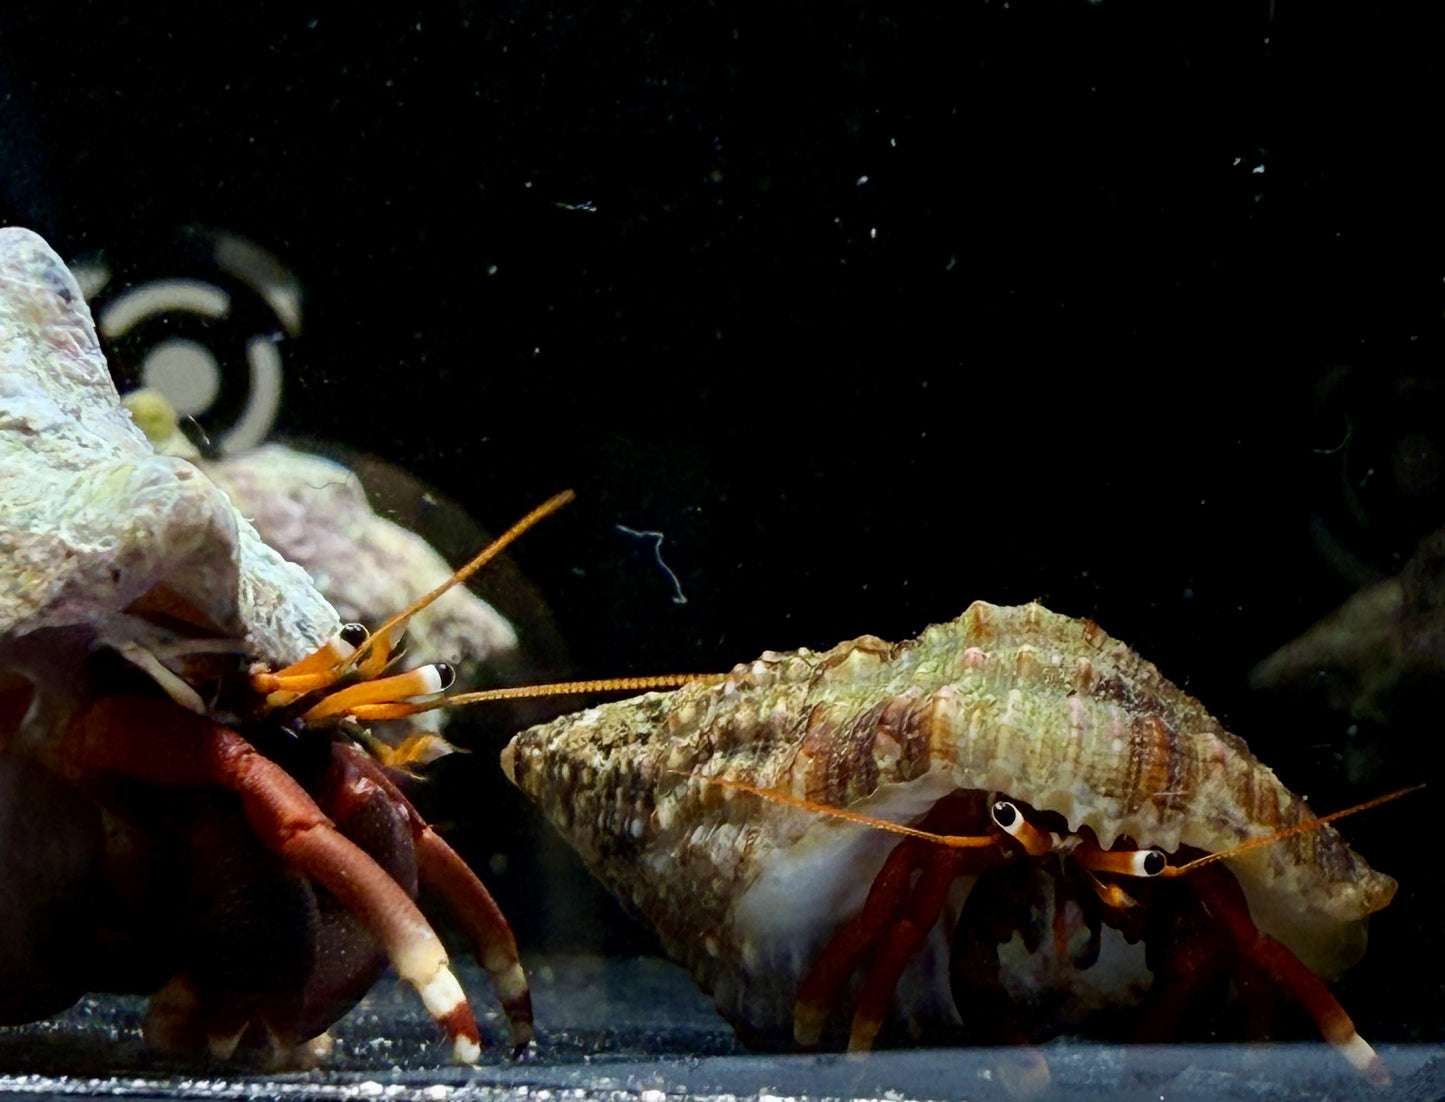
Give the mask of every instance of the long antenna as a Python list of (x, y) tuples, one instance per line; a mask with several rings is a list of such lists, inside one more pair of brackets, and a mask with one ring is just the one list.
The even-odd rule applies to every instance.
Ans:
[(923, 840), (945, 847), (957, 849), (980, 848), (997, 844), (999, 836), (991, 835), (972, 836), (960, 835), (944, 835), (926, 831), (836, 807), (802, 799), (770, 789), (765, 789), (727, 778), (679, 770), (672, 770), (678, 775), (758, 796), (769, 801), (864, 825), (873, 828)]
[(1306, 821), (1265, 836), (1250, 840), (1230, 849), (1206, 855), (1177, 866), (1167, 866), (1159, 875), (1166, 877), (1176, 877), (1208, 864), (1235, 857), (1244, 852), (1272, 845), (1293, 836), (1314, 831), (1323, 825), (1337, 820), (1393, 801), (1424, 788), (1426, 784), (1422, 783), (1379, 796), (1350, 807)]
[(724, 674), (673, 674), (503, 687), (414, 702), (400, 700), (376, 703), (363, 703), (347, 706), (345, 712), (362, 721), (370, 721), (402, 718), (428, 711), (468, 704), (553, 696), (616, 692), (637, 692), (658, 689), (670, 689), (693, 683), (713, 684), (722, 681)]
[(532, 527), (574, 500), (575, 492), (569, 489), (555, 495), (529, 512), (495, 539), (476, 556), (439, 585), (390, 618), (372, 632), (370, 638), (358, 647), (349, 664), (353, 667), (361, 663), (379, 638), (389, 640), (391, 632), (452, 588), (464, 582)]

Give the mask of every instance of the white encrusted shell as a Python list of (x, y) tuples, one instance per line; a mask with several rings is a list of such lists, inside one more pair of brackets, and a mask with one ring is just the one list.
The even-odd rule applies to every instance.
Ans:
[[(520, 733), (503, 753), (503, 769), (538, 804), (601, 880), (656, 927), (668, 952), (689, 966), (729, 1016), (763, 1030), (790, 1011), (792, 988), (828, 931), (855, 911), (895, 836), (763, 799), (704, 780), (715, 776), (899, 822), (916, 822), (940, 796), (959, 789), (997, 792), (1092, 829), (1106, 847), (1125, 834), (1142, 846), (1216, 852), (1312, 818), (1308, 808), (1195, 700), (1095, 624), (1058, 615), (1035, 604), (1008, 609), (978, 602), (956, 620), (896, 646), (867, 635), (824, 652), (767, 653), (715, 685), (698, 684), (594, 708)], [(1333, 974), (1363, 951), (1362, 919), (1392, 897), (1395, 881), (1374, 871), (1328, 826), (1243, 854), (1227, 863), (1246, 892), (1255, 921), (1319, 971)]]
[(161, 587), (182, 598), (258, 659), (281, 665), (300, 658), (335, 631), (339, 619), (304, 571), (268, 548), (218, 487), (186, 460), (156, 454), (119, 403), (81, 290), (60, 259), (39, 236), (22, 228), (0, 228), (0, 649), (43, 629), (75, 628), (109, 640), (151, 644), (152, 627), (124, 611), (137, 599)]

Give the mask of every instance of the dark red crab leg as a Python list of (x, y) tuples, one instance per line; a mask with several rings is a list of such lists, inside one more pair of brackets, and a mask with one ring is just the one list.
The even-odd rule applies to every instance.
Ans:
[[(806, 810), (815, 811), (905, 836), (878, 872), (861, 911), (834, 932), (799, 985), (794, 1008), (794, 1039), (803, 1047), (817, 1044), (831, 1010), (854, 972), (871, 953), (861, 994), (851, 1023), (849, 1049), (856, 1052), (869, 1049), (883, 1023), (901, 973), (941, 914), (951, 884), (959, 876), (982, 871), (1001, 863), (1003, 834), (941, 834), (878, 819), (725, 778), (699, 775), (700, 780)], [(943, 817), (959, 815), (956, 807), (940, 807)]]
[(1388, 1085), (1391, 1081), (1388, 1069), (1373, 1048), (1358, 1034), (1350, 1017), (1322, 980), (1287, 947), (1255, 926), (1242, 890), (1237, 881), (1222, 865), (1213, 864), (1191, 873), (1191, 882), (1226, 935), (1234, 952), (1263, 969), (1287, 996), (1293, 997), (1311, 1017), (1327, 1042), (1338, 1050), (1347, 1061), (1377, 1086)]
[[(950, 889), (957, 877), (991, 863), (984, 858), (988, 850), (962, 851), (929, 846), (930, 852), (905, 855), (910, 872), (917, 870), (917, 877), (901, 907), (883, 932), (873, 960), (866, 973), (851, 1022), (848, 1049), (853, 1052), (870, 1051), (894, 1000), (899, 980), (910, 959), (918, 952), (941, 914)], [(906, 839), (894, 850), (917, 850), (927, 845), (915, 839)], [(799, 1013), (795, 1009), (795, 1029)], [(804, 1005), (800, 997), (798, 1010)]]
[(452, 914), (467, 934), (479, 963), (489, 972), (507, 1017), (515, 1050), (524, 1049), (533, 1037), (533, 1016), (528, 983), (519, 959), (515, 938), (506, 920), (483, 883), (453, 849), (430, 826), (391, 779), (383, 767), (357, 747), (339, 743), (337, 750), (346, 756), (350, 766), (383, 790), (410, 822), (418, 859), (420, 880), (445, 900)]
[(278, 765), (266, 758), (237, 733), (161, 700), (108, 696), (74, 718), (58, 748), (62, 766), (72, 777), (109, 773), (160, 785), (225, 788), (240, 795), (243, 813), (259, 841), (328, 891), (361, 920), (385, 951), (399, 975), (416, 989), (430, 1013), (446, 1032), (458, 1062), (474, 1063), (480, 1055), (480, 1035), (470, 1006), (451, 969), (443, 946), (412, 899), (365, 851), (338, 832), (305, 790)]

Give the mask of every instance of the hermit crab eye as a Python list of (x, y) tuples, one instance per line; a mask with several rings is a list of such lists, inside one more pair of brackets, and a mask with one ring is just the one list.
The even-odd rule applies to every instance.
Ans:
[[(453, 667), (446, 663), (435, 663), (419, 667), (398, 678), (397, 692), (398, 696), (427, 696), (445, 691), (455, 680), (456, 675)], [(400, 678), (404, 678), (409, 682), (403, 689)]]
[(993, 821), (1002, 829), (1011, 834), (1016, 833), (1022, 821), (1022, 817), (1015, 805), (1008, 801), (996, 801), (991, 810)]
[(1134, 856), (1134, 875), (1145, 877), (1154, 877), (1160, 875), (1164, 870), (1167, 864), (1167, 859), (1162, 851), (1155, 849), (1138, 851)]
[(998, 827), (1018, 842), (1029, 856), (1038, 857), (1053, 851), (1058, 843), (1058, 837), (1031, 825), (1016, 804), (1007, 800), (1001, 800), (994, 803), (990, 809), (992, 818)]
[(359, 623), (352, 622), (343, 625), (338, 633), (340, 639), (354, 649), (358, 647), (367, 640), (369, 634), (365, 626)]

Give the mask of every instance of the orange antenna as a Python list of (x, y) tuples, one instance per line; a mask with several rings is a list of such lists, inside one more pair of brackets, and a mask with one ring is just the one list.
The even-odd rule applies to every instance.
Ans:
[(1177, 866), (1167, 866), (1159, 875), (1167, 877), (1176, 877), (1208, 864), (1235, 857), (1245, 852), (1275, 844), (1294, 835), (1312, 832), (1323, 825), (1354, 814), (1368, 810), (1398, 799), (1424, 788), (1425, 784), (1421, 783), (1379, 796), (1350, 807), (1286, 828), (1269, 835), (1247, 841), (1231, 849), (1207, 855)]
[(719, 683), (725, 675), (717, 674), (676, 674), (604, 679), (525, 686), (515, 686), (478, 691), (419, 702), (391, 701), (383, 703), (362, 703), (345, 709), (347, 713), (362, 721), (402, 718), (427, 711), (467, 704), (563, 695), (614, 692), (637, 692), (658, 689), (670, 689), (693, 683)]
[(846, 820), (881, 830), (924, 840), (944, 847), (958, 849), (980, 848), (997, 844), (998, 838), (993, 835), (969, 836), (937, 834), (840, 808), (794, 797), (777, 791), (753, 786), (731, 779), (678, 770), (672, 770), (678, 775), (700, 780), (710, 784), (751, 794), (769, 801)]
[[(683, 771), (673, 771), (680, 775), (751, 794), (770, 801), (894, 833), (927, 841), (943, 847), (955, 849), (979, 848), (998, 843), (994, 835), (967, 836), (938, 834), (816, 802), (797, 798), (772, 789), (765, 789), (727, 778)], [(1159, 873), (1108, 869), (1134, 876), (1177, 877), (1204, 865), (1234, 857), (1243, 852), (1271, 845), (1295, 835), (1311, 832), (1328, 823), (1391, 802), (1425, 787), (1423, 783), (1399, 790), (1244, 843), (1231, 849), (1207, 855), (1178, 866), (1163, 866)], [(1129, 851), (1125, 856), (1138, 859), (1151, 850)], [(1111, 851), (1101, 851), (1101, 856), (1108, 856)]]
[(671, 674), (578, 681), (528, 686), (517, 686), (470, 692), (449, 697), (437, 702), (438, 707), (503, 700), (565, 695), (618, 692), (634, 692), (676, 688), (693, 683), (708, 684), (720, 683), (726, 675), (716, 674)]
[(457, 585), (463, 583), (528, 530), (575, 499), (575, 493), (569, 489), (556, 494), (521, 518), (445, 581), (379, 626), (351, 657), (347, 669), (362, 664), (376, 646), (379, 639), (386, 640), (385, 649), (389, 651), (391, 632)]

